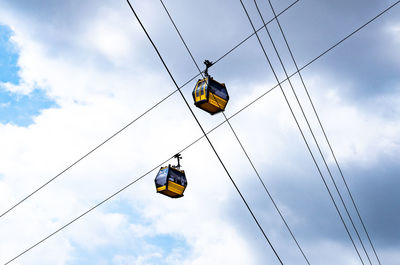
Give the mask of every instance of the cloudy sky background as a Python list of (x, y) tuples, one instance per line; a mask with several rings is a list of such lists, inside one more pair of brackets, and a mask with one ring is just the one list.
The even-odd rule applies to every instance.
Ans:
[[(2, 0), (0, 4), (0, 206), (1, 213), (72, 163), (175, 89), (173, 84), (132, 14), (125, 1), (40, 1)], [(204, 139), (183, 152), (182, 164), (189, 180), (184, 198), (173, 200), (155, 193), (154, 181), (156, 170), (105, 204), (19, 258), (14, 264), (278, 264), (274, 256), (209, 146)], [(396, 7), (301, 72), (303, 76), (382, 263), (387, 265), (400, 264), (399, 196), (400, 92), (400, 8)], [(164, 161), (202, 135), (179, 94), (176, 93), (158, 107), (0, 220), (0, 262), (4, 263), (119, 189)], [(230, 120), (233, 126), (311, 263), (316, 264), (361, 264), (308, 152), (280, 91), (276, 89)], [(301, 0), (279, 18), (298, 63), (301, 67), (395, 1), (333, 1)], [(239, 1), (164, 1), (198, 63), (206, 59), (214, 61), (251, 33), (252, 29)], [(210, 134), (210, 138), (285, 264), (306, 264), (227, 125)], [(210, 69), (210, 74), (227, 85), (231, 98), (225, 112), (228, 117), (277, 84), (256, 39), (253, 37)], [(136, 1), (132, 3), (159, 49), (178, 84), (182, 85), (198, 73), (162, 7), (159, 1)], [(297, 76), (293, 82), (341, 191), (346, 191)], [(275, 22), (269, 28), (289, 73), (296, 71)], [(211, 116), (192, 106), (201, 123), (207, 131), (224, 120), (222, 115)], [(285, 78), (265, 31), (260, 31), (260, 36), (281, 81)], [(283, 84), (307, 138), (311, 138), (287, 83)], [(262, 25), (252, 0), (244, 1), (257, 28)], [(267, 21), (273, 17), (266, 1), (257, 1)], [(189, 102), (196, 79), (182, 89)], [(293, 2), (273, 0), (278, 13)], [(362, 235), (373, 264), (378, 264), (363, 232)], [(357, 226), (361, 228), (347, 195), (343, 194)], [(321, 159), (316, 155), (323, 174), (329, 178)]]

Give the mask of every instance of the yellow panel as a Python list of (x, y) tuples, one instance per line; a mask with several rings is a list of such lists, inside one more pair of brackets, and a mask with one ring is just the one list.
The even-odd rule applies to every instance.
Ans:
[(199, 107), (211, 113), (215, 113), (219, 111), (220, 109), (217, 107), (213, 105), (208, 102), (207, 102), (203, 104)]
[(209, 95), (209, 102), (213, 105), (219, 108), (219, 109), (224, 110), (227, 103), (227, 101), (216, 95), (210, 92)]
[(160, 192), (165, 195), (173, 198), (179, 196), (181, 196), (181, 194), (177, 194), (173, 192), (168, 190), (163, 190), (165, 191)]
[(200, 108), (212, 114), (214, 114), (222, 110), (222, 109), (218, 107), (218, 105), (211, 104), (210, 102), (206, 102), (204, 103), (203, 103), (199, 105), (196, 105)]
[(164, 186), (158, 187), (157, 190), (158, 192), (162, 191), (166, 189), (166, 188), (165, 184)]
[(185, 187), (176, 183), (169, 181), (168, 182), (168, 190), (169, 190), (180, 195), (182, 194), (185, 188)]
[(199, 97), (197, 92), (198, 86), (201, 82), (203, 80), (199, 80), (196, 84), (196, 85), (193, 92), (194, 93), (195, 101), (196, 102), (198, 102), (200, 99), (200, 97)]
[(168, 189), (166, 189), (166, 185), (157, 188), (157, 191), (165, 195), (173, 198), (179, 196), (177, 197), (183, 196), (183, 193), (185, 189), (185, 187), (176, 183), (169, 181), (168, 182)]

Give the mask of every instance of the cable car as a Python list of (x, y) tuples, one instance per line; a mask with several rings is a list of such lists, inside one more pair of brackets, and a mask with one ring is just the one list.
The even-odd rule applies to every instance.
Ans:
[(161, 167), (155, 179), (155, 183), (157, 192), (172, 198), (177, 198), (182, 197), (185, 189), (187, 185), (187, 181), (186, 179), (184, 170), (180, 170), (180, 159), (182, 159), (181, 154), (176, 154), (173, 158), (177, 158), (178, 162), (177, 166), (173, 166), (169, 165), (164, 167)]
[(205, 60), (204, 64), (206, 65), (205, 75), (205, 79), (199, 79), (197, 82), (192, 94), (193, 96), (195, 106), (213, 115), (222, 111), (224, 111), (227, 104), (229, 100), (229, 96), (226, 87), (224, 83), (220, 83), (215, 80), (210, 76), (208, 74), (208, 68), (212, 66), (212, 62)]

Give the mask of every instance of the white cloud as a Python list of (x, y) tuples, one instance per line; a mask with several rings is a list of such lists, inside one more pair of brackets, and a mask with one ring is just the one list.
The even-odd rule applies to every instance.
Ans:
[[(328, 78), (320, 78), (309, 79), (310, 86), (315, 88), (312, 95), (316, 103), (316, 106), (320, 113), (320, 117), (325, 126), (328, 135), (340, 161), (344, 163), (353, 163), (362, 164), (365, 166), (373, 166), (384, 155), (397, 156), (399, 151), (399, 139), (400, 127), (398, 117), (399, 110), (396, 102), (399, 102), (400, 96), (397, 92), (384, 96), (377, 97), (369, 101), (359, 102), (348, 100), (342, 95), (340, 91), (350, 90), (347, 85), (340, 82), (334, 82)], [(314, 128), (317, 128), (317, 124), (314, 120)], [(323, 87), (323, 91), (316, 89)], [(321, 134), (319, 139), (323, 139)], [(391, 113), (389, 116), (385, 113)], [(329, 155), (332, 161), (333, 158)]]
[[(15, 11), (3, 17), (4, 22), (15, 30), (14, 40), (20, 49), (21, 85), (16, 86), (6, 85), (9, 91), (28, 94), (35, 86), (43, 89), (60, 107), (45, 110), (35, 119), (35, 123), (25, 128), (12, 125), (0, 125), (0, 192), (0, 207), (5, 209), (84, 154), (174, 88), (165, 73), (160, 74), (160, 69), (148, 69), (135, 59), (142, 57), (143, 34), (123, 16), (119, 16), (119, 6), (109, 3), (111, 8), (102, 7), (82, 22), (82, 30), (69, 37), (76, 46), (71, 47), (68, 41), (56, 47), (35, 35), (33, 22)], [(76, 253), (77, 245), (90, 253), (100, 246), (126, 244), (137, 241), (149, 250), (141, 254), (123, 255), (116, 252), (111, 264), (152, 264), (153, 259), (164, 255), (167, 264), (258, 264), (265, 259), (276, 260), (271, 253), (260, 253), (253, 245), (265, 244), (258, 231), (204, 139), (184, 153), (183, 165), (187, 173), (189, 184), (185, 197), (179, 200), (171, 200), (155, 193), (153, 181), (155, 171), (118, 197), (127, 204), (121, 213), (101, 207), (35, 249), (20, 260), (21, 264), (68, 264)], [(117, 189), (139, 176), (201, 135), (177, 93), (158, 108), (76, 166), (0, 221), (0, 231), (6, 231), (0, 242), (0, 256), (3, 261), (56, 229)], [(371, 164), (383, 154), (397, 155), (399, 128), (397, 116), (387, 118), (379, 112), (373, 113), (346, 99), (337, 87), (349, 84), (335, 84), (327, 76), (307, 78), (312, 94), (339, 158), (345, 163)], [(275, 165), (296, 170), (297, 163), (285, 160), (286, 151), (302, 145), (296, 128), (278, 89), (231, 121), (256, 164), (264, 168)], [(210, 136), (238, 184), (251, 199), (255, 197), (251, 184), (248, 166), (228, 129), (224, 126)], [(271, 81), (248, 87), (238, 83), (239, 88), (246, 87), (246, 94), (239, 89), (242, 97), (232, 95), (228, 112), (239, 108), (258, 95), (264, 89), (273, 86)], [(354, 256), (346, 245), (329, 242), (309, 246), (314, 252), (329, 253), (332, 248), (345, 254), (342, 259), (331, 255), (332, 264), (354, 263)], [(169, 254), (145, 239), (152, 235), (169, 235), (185, 242), (190, 250), (175, 249)], [(279, 239), (280, 220), (272, 217), (272, 213), (263, 208), (257, 210), (268, 222), (270, 231)], [(212, 117), (196, 111), (207, 129), (222, 119), (221, 115)], [(382, 104), (397, 106), (397, 96), (377, 99), (371, 106)], [(293, 224), (302, 218), (290, 213), (290, 219)], [(230, 208), (235, 208), (237, 220), (231, 220)], [(147, 20), (159, 21), (157, 17), (145, 16)], [(184, 91), (190, 100), (190, 87)], [(249, 244), (249, 236), (256, 235)], [(240, 223), (244, 217), (247, 225)], [(78, 15), (70, 19), (80, 20)], [(324, 90), (316, 90), (323, 85)], [(293, 153), (303, 152), (296, 149)]]
[(391, 25), (388, 29), (389, 34), (393, 37), (394, 41), (398, 43), (399, 41), (400, 43), (400, 25), (398, 24), (394, 24), (396, 25)]
[(128, 37), (134, 33), (130, 30), (127, 30), (125, 19), (117, 12), (110, 12), (110, 10), (102, 10), (86, 29), (86, 32), (82, 35), (85, 39), (79, 41), (88, 48), (99, 51), (99, 53), (111, 62), (116, 63), (120, 61), (124, 61), (124, 57), (129, 55), (130, 51), (135, 50), (136, 46), (132, 38)]

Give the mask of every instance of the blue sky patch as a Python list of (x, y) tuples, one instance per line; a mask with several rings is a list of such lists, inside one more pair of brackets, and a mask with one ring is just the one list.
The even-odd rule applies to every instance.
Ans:
[(167, 235), (155, 235), (154, 237), (132, 238), (130, 240), (122, 239), (124, 242), (111, 242), (105, 245), (99, 246), (91, 250), (84, 248), (73, 242), (71, 244), (76, 250), (68, 264), (72, 265), (89, 264), (111, 264), (114, 258), (119, 257), (129, 257), (134, 259), (140, 257), (146, 257), (146, 264), (166, 264), (167, 257), (171, 255), (178, 255), (178, 257), (183, 259), (190, 254), (191, 249), (183, 238), (182, 239)]
[(19, 80), (18, 73), (19, 69), (20, 69), (17, 65), (18, 56), (17, 49), (14, 44), (10, 40), (11, 35), (12, 37), (12, 32), (10, 28), (4, 25), (0, 25), (0, 82), (9, 82), (15, 84), (17, 84)]
[[(112, 264), (113, 259), (116, 257), (130, 257), (134, 259), (140, 257), (146, 256), (145, 264), (166, 264), (166, 258), (173, 253), (181, 258), (185, 258), (190, 254), (192, 250), (191, 248), (183, 237), (169, 234), (158, 234), (154, 231), (154, 235), (147, 235), (143, 237), (137, 237), (130, 235), (124, 236), (119, 239), (122, 241), (112, 241), (104, 245), (100, 245), (93, 249), (88, 249), (80, 245), (76, 242), (70, 242), (74, 249), (71, 260), (67, 263), (71, 265), (90, 264)], [(131, 224), (140, 224), (145, 225), (148, 223), (129, 203), (119, 198), (107, 206), (107, 212), (114, 213), (124, 214)]]
[(0, 123), (4, 124), (9, 123), (14, 124), (20, 126), (28, 126), (33, 123), (33, 117), (40, 115), (41, 110), (53, 107), (57, 107), (55, 103), (49, 99), (47, 97), (43, 90), (36, 89), (27, 95), (22, 95), (14, 93), (0, 89)]
[[(88, 249), (80, 245), (76, 242), (70, 242), (74, 249), (71, 260), (67, 263), (71, 265), (90, 264), (112, 264), (113, 259), (117, 257), (129, 257), (133, 259), (146, 257), (145, 264), (166, 264), (166, 258), (172, 254), (181, 258), (185, 258), (190, 254), (192, 250), (190, 246), (183, 237), (170, 234), (158, 234), (154, 231), (154, 235), (147, 235), (143, 237), (137, 237), (130, 235), (122, 236), (119, 241), (112, 241), (106, 244), (98, 246), (92, 249)], [(122, 199), (118, 199), (107, 206), (107, 212), (123, 214), (127, 217), (129, 223), (134, 224), (150, 225), (146, 219), (140, 214), (128, 203)]]
[[(49, 99), (43, 90), (37, 88), (27, 95), (23, 95), (5, 90), (4, 88), (0, 88), (0, 123), (6, 124), (9, 123), (21, 126), (28, 126), (33, 123), (33, 118), (39, 115), (41, 110), (53, 107), (56, 107), (55, 102)], [(11, 28), (0, 24), (0, 83), (11, 83), (15, 85), (19, 85), (20, 79), (18, 73), (20, 69), (17, 64), (19, 56), (18, 54), (18, 50), (10, 40), (12, 33)]]

